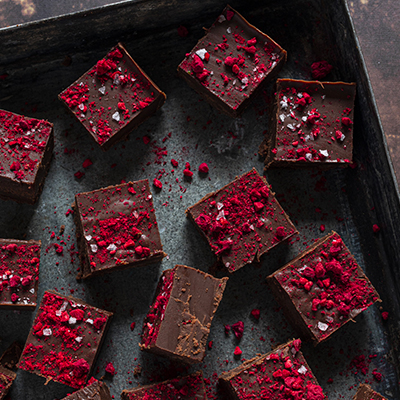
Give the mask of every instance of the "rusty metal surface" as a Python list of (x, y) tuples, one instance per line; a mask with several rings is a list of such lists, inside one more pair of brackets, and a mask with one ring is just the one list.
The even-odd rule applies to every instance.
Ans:
[[(183, 370), (166, 360), (140, 352), (137, 345), (141, 324), (150, 304), (160, 272), (180, 262), (206, 271), (215, 261), (183, 211), (209, 192), (217, 189), (254, 166), (260, 173), (264, 167), (255, 154), (267, 128), (266, 110), (273, 90), (268, 86), (237, 121), (215, 111), (176, 76), (176, 67), (202, 34), (202, 27), (210, 26), (225, 5), (222, 1), (206, 0), (200, 3), (172, 2), (145, 0), (128, 2), (14, 28), (0, 29), (1, 54), (0, 75), (8, 74), (0, 83), (0, 107), (40, 118), (46, 118), (55, 123), (56, 143), (54, 157), (43, 193), (35, 206), (17, 205), (11, 202), (0, 202), (0, 236), (43, 240), (39, 297), (49, 288), (82, 298), (92, 304), (116, 312), (97, 364), (96, 378), (102, 376), (107, 362), (111, 360), (119, 373), (107, 381), (115, 398), (125, 389), (157, 379), (166, 379)], [(210, 337), (214, 344), (200, 367), (211, 380), (210, 391), (215, 389), (212, 373), (232, 368), (241, 362), (232, 355), (238, 343), (245, 359), (269, 351), (271, 346), (293, 337), (296, 333), (281, 314), (263, 279), (321, 235), (320, 224), (339, 232), (381, 295), (383, 308), (391, 317), (383, 324), (378, 305), (373, 307), (316, 349), (306, 343), (303, 347), (305, 356), (330, 399), (352, 397), (358, 382), (371, 380), (375, 389), (392, 399), (400, 398), (398, 383), (400, 315), (398, 285), (400, 281), (398, 267), (400, 263), (399, 198), (385, 140), (363, 61), (360, 54), (344, 0), (311, 0), (305, 8), (303, 0), (275, 1), (254, 1), (250, 10), (246, 2), (235, 0), (230, 4), (289, 51), (288, 62), (279, 76), (304, 79), (310, 78), (310, 63), (324, 58), (334, 65), (332, 80), (356, 81), (355, 150), (356, 167), (322, 172), (269, 170), (266, 177), (300, 232), (300, 240), (277, 249), (263, 259), (260, 265), (247, 266), (232, 276), (212, 326)], [(72, 217), (65, 215), (76, 193), (129, 180), (158, 177), (161, 173), (164, 186), (161, 192), (152, 192), (165, 251), (169, 256), (161, 264), (117, 273), (77, 283), (74, 277), (79, 264), (72, 245), (76, 244)], [(83, 128), (70, 117), (57, 99), (57, 94), (95, 63), (120, 39), (137, 62), (168, 96), (166, 103), (154, 116), (132, 133), (129, 140), (104, 153), (92, 143)], [(63, 398), (72, 389), (53, 383), (43, 386), (44, 380), (20, 370), (10, 398), (14, 400)], [(0, 315), (0, 350), (4, 350), (13, 339), (26, 340), (34, 314), (2, 311)], [(203, 161), (210, 165), (210, 174), (204, 179), (196, 173), (192, 181), (184, 180), (182, 172), (186, 160), (195, 169)], [(240, 342), (224, 333), (224, 324), (232, 324), (240, 319), (245, 322), (245, 334)], [(374, 355), (366, 376), (350, 365), (351, 360), (360, 355)], [(82, 170), (82, 162), (89, 157), (94, 163), (80, 180), (74, 179), (74, 172)], [(181, 23), (190, 29), (186, 38), (178, 37), (177, 28)], [(64, 256), (56, 256), (53, 244), (64, 242)], [(253, 307), (261, 310), (260, 322), (256, 322), (249, 316)], [(381, 382), (373, 381), (373, 369), (384, 374)], [(172, 174), (171, 158), (177, 159), (181, 166)], [(133, 377), (133, 370), (140, 364), (143, 369), (141, 376)], [(372, 226), (375, 222), (382, 228), (378, 234), (373, 233)], [(142, 141), (145, 135), (152, 139), (148, 145)], [(63, 236), (58, 233), (63, 224), (65, 228)], [(137, 323), (131, 332), (131, 322)]]

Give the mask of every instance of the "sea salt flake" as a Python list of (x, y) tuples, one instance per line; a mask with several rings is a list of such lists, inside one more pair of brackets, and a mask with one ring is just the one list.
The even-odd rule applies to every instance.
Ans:
[(307, 120), (307, 116), (304, 116), (301, 118), (303, 122), (306, 122)]
[(112, 115), (112, 119), (113, 119), (118, 122), (119, 120), (120, 122), (120, 115), (118, 111), (117, 111)]
[(319, 150), (320, 154), (321, 154), (326, 157), (330, 156), (329, 155), (328, 150)]
[(28, 291), (33, 294), (35, 293), (35, 289), (33, 288), (32, 288)]
[(52, 330), (49, 328), (45, 328), (47, 329), (43, 329), (43, 335), (46, 336), (51, 336), (52, 334)]
[(92, 236), (90, 235), (85, 235), (85, 239), (88, 241), (90, 241), (92, 238)]
[(328, 329), (329, 325), (324, 323), (320, 321), (318, 323), (318, 328), (322, 331), (326, 331)]
[(287, 126), (290, 130), (295, 131), (296, 129), (296, 127), (291, 124), (288, 124)]
[(105, 93), (106, 88), (107, 87), (103, 86), (98, 89), (100, 93), (104, 95)]
[(116, 245), (112, 243), (112, 244), (109, 245), (106, 249), (110, 251), (114, 251), (117, 250), (117, 246)]
[(207, 52), (207, 50), (203, 48), (204, 49), (200, 49), (196, 51), (196, 54), (203, 60), (205, 59), (205, 55)]
[(305, 374), (307, 372), (307, 368), (303, 365), (296, 371), (301, 374)]
[(75, 338), (75, 342), (76, 340), (79, 344), (82, 340), (84, 338), (81, 336), (79, 336)]
[(88, 319), (84, 322), (91, 324), (93, 324), (94, 320), (93, 322), (93, 319), (89, 319), (91, 318)]
[(285, 115), (284, 114), (280, 114), (279, 117), (282, 123), (283, 121), (284, 123)]
[(85, 107), (83, 103), (82, 103), (78, 105), (78, 108), (82, 111), (83, 111)]
[(71, 317), (70, 316), (68, 323), (72, 325), (73, 324), (75, 324), (77, 320), (75, 319), (77, 318)]
[(232, 31), (231, 27), (228, 27), (227, 30), (227, 32), (229, 35)]
[(220, 210), (224, 207), (224, 204), (220, 202), (218, 202), (217, 205), (217, 209)]
[(308, 161), (311, 161), (312, 159), (312, 154), (311, 153), (307, 153), (306, 152), (305, 157)]
[(226, 20), (225, 16), (221, 14), (218, 18), (218, 22), (221, 23), (225, 21)]
[(95, 244), (90, 244), (91, 250), (94, 254), (95, 253), (98, 251), (98, 246)]

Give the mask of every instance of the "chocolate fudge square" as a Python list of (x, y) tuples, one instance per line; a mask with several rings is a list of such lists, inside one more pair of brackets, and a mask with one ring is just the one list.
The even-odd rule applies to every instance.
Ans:
[(287, 54), (281, 47), (268, 36), (249, 23), (236, 11), (228, 5), (214, 23), (206, 32), (206, 34), (186, 56), (178, 68), (178, 74), (195, 90), (214, 107), (232, 117), (240, 116), (249, 103), (251, 97), (261, 88), (262, 84), (275, 78), (285, 62)]
[(174, 399), (187, 400), (207, 400), (207, 396), (202, 373), (203, 372), (199, 371), (187, 376), (171, 379), (163, 382), (125, 390), (121, 394), (121, 399), (124, 400), (148, 399), (157, 400), (170, 400)]
[(173, 359), (191, 364), (201, 362), (205, 355), (206, 344), (210, 329), (212, 320), (222, 298), (228, 278), (218, 279), (208, 274), (196, 269), (182, 265), (178, 265), (171, 269), (164, 271), (159, 281), (154, 300), (144, 321), (140, 346), (142, 350), (147, 350), (153, 353), (169, 357)]
[(47, 381), (51, 380), (65, 384), (77, 389), (83, 388), (90, 374), (113, 313), (95, 307), (75, 298), (61, 295), (55, 292), (47, 291), (44, 295), (26, 342), (19, 363), (19, 368), (44, 377)]
[(305, 339), (311, 339), (317, 344), (329, 338), (331, 334), (380, 299), (378, 294), (336, 231), (331, 233), (320, 239), (294, 259), (267, 278), (273, 293), (280, 304), (288, 319)]
[(228, 398), (234, 400), (257, 399), (297, 399), (322, 400), (326, 398), (323, 392), (300, 350), (301, 344), (300, 340), (296, 339), (278, 347), (270, 353), (262, 355), (246, 361), (241, 365), (227, 372), (222, 373), (219, 377), (219, 381), (221, 389)]
[(386, 400), (386, 398), (381, 395), (373, 390), (369, 385), (365, 384), (361, 384), (358, 388), (357, 392), (353, 398), (353, 400)]
[(186, 210), (187, 215), (200, 231), (210, 245), (212, 250), (229, 272), (233, 272), (254, 261), (259, 261), (260, 256), (298, 232), (278, 202), (266, 180), (253, 169), (217, 191), (207, 195), (197, 203)]
[(4, 399), (8, 393), (16, 377), (16, 373), (8, 369), (1, 365), (0, 366), (0, 400)]
[(53, 124), (47, 121), (20, 115), (4, 110), (0, 110), (0, 198), (7, 200), (13, 200), (22, 203), (34, 204), (38, 199), (43, 187), (46, 176), (50, 166), (54, 144)]
[(33, 310), (36, 307), (39, 276), (40, 254), (41, 242), (32, 240), (26, 241), (22, 240), (4, 239), (0, 239), (0, 308), (4, 308)]
[(153, 202), (148, 180), (134, 181), (89, 192), (77, 194), (75, 198), (75, 211), (74, 215), (81, 268), (78, 278), (84, 278), (103, 273), (156, 262), (160, 261), (165, 255), (163, 251), (157, 224)]
[(307, 81), (287, 79), (278, 79), (274, 106), (270, 117), (268, 134), (261, 146), (259, 152), (265, 159), (265, 164), (267, 168), (271, 166), (286, 167), (298, 167), (311, 166), (324, 168), (342, 165), (347, 165), (353, 161), (353, 132), (354, 102), (356, 90), (356, 83)]
[(129, 133), (156, 112), (165, 102), (166, 96), (135, 62), (121, 43), (119, 43), (109, 51), (106, 56), (65, 90), (59, 94), (59, 98), (75, 116), (103, 150), (107, 150), (116, 143), (126, 138)]
[(74, 393), (65, 397), (61, 400), (112, 400), (112, 398), (108, 386), (104, 382), (94, 379), (96, 378), (91, 378), (87, 385), (80, 389)]

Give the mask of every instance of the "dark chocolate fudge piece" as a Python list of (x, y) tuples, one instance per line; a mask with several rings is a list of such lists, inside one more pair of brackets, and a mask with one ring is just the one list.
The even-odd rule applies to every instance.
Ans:
[(156, 262), (161, 260), (164, 256), (156, 219), (149, 183), (147, 179), (139, 181), (127, 183), (75, 195), (75, 223), (77, 228), (76, 232), (82, 269), (77, 278), (85, 278), (102, 273)]
[(353, 398), (353, 400), (386, 400), (386, 398), (381, 395), (373, 390), (369, 385), (365, 384), (360, 384), (360, 386), (359, 386), (356, 394)]
[(170, 380), (159, 383), (148, 385), (127, 390), (123, 390), (121, 397), (122, 400), (134, 400), (138, 399), (149, 400), (174, 400), (178, 399), (183, 400), (206, 400), (207, 398), (202, 372), (200, 371), (187, 376), (175, 378)]
[(331, 233), (317, 241), (313, 246), (303, 252), (293, 260), (267, 278), (269, 284), (277, 300), (281, 305), (290, 322), (291, 321), (305, 339), (312, 339), (316, 344), (327, 339), (333, 332), (352, 319), (380, 299), (378, 294), (336, 231)]
[(108, 386), (104, 382), (91, 378), (87, 386), (84, 387), (70, 395), (69, 395), (62, 399), (63, 400), (112, 400)]
[(60, 94), (59, 98), (77, 118), (103, 150), (107, 150), (116, 143), (127, 137), (129, 133), (156, 112), (164, 103), (166, 96), (134, 61), (120, 42), (102, 59), (93, 67)]
[(278, 244), (292, 236), (297, 232), (294, 226), (279, 204), (265, 179), (259, 175), (255, 169), (237, 178), (232, 182), (216, 192), (208, 194), (196, 204), (188, 208), (186, 212), (188, 216), (201, 232), (211, 247), (213, 251), (229, 272), (233, 272), (247, 264), (259, 260), (259, 257)]
[(268, 135), (260, 147), (259, 153), (265, 158), (266, 167), (272, 166), (289, 167), (310, 166), (329, 167), (348, 164), (352, 162), (353, 145), (353, 125), (354, 103), (356, 88), (356, 83), (307, 81), (287, 79), (278, 79), (275, 102), (270, 118)]
[(211, 27), (207, 30), (206, 34), (186, 56), (178, 68), (178, 73), (186, 82), (212, 105), (221, 111), (233, 117), (239, 116), (249, 104), (250, 98), (256, 91), (260, 89), (263, 83), (276, 77), (286, 60), (286, 51), (265, 34), (246, 21), (238, 12), (227, 6)]
[(56, 381), (78, 389), (82, 388), (85, 384), (94, 364), (96, 356), (103, 340), (113, 313), (95, 307), (75, 298), (61, 295), (47, 290), (44, 295), (26, 342), (19, 364), (19, 368), (34, 373), (47, 379)]
[(40, 253), (41, 242), (32, 240), (27, 241), (8, 239), (0, 239), (0, 308), (9, 308), (33, 310), (36, 306), (39, 275)]
[(236, 400), (259, 399), (295, 399), (322, 400), (326, 398), (323, 392), (300, 350), (301, 341), (296, 339), (278, 347), (273, 351), (246, 361), (241, 365), (227, 372), (222, 373), (219, 377), (219, 381), (222, 391), (226, 394), (229, 399)]
[(16, 373), (0, 365), (0, 400), (4, 399), (6, 396), (12, 385), (12, 384), (16, 377)]
[(23, 203), (35, 204), (42, 190), (45, 179), (50, 166), (54, 144), (53, 124), (47, 121), (15, 114), (4, 110), (0, 110), (0, 198), (7, 200), (12, 200)]
[(218, 279), (197, 269), (181, 265), (177, 265), (172, 269), (164, 271), (159, 281), (154, 300), (144, 321), (140, 348), (145, 350), (191, 364), (201, 362), (205, 355), (206, 343), (210, 330), (212, 320), (221, 300), (228, 278)]

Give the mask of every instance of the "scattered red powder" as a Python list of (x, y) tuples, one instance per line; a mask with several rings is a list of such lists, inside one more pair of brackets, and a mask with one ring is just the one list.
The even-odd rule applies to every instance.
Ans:
[(74, 173), (74, 175), (77, 179), (81, 179), (84, 175), (84, 173), (80, 171), (76, 171), (78, 172)]
[(260, 316), (260, 310), (258, 309), (253, 309), (251, 312), (252, 317), (257, 320), (259, 320)]
[(208, 348), (211, 350), (213, 346), (213, 341), (209, 341), (208, 344)]
[(116, 371), (112, 363), (110, 362), (108, 362), (105, 368), (106, 373), (109, 373), (111, 375), (115, 375), (116, 373)]
[(322, 79), (327, 75), (329, 74), (333, 67), (326, 61), (320, 61), (318, 62), (314, 62), (311, 66), (311, 73), (313, 78), (318, 80)]
[(82, 166), (83, 168), (87, 168), (93, 164), (93, 162), (88, 158), (83, 162)]
[(199, 172), (203, 173), (205, 174), (209, 172), (209, 168), (207, 164), (208, 163), (201, 163), (199, 167)]
[(134, 322), (133, 321), (130, 325), (131, 332), (132, 331), (133, 331), (135, 327), (136, 323)]
[(380, 231), (380, 227), (376, 224), (374, 224), (373, 227), (373, 231), (374, 233), (378, 233)]
[(184, 26), (182, 25), (177, 28), (178, 35), (181, 37), (184, 37), (188, 36), (188, 29)]
[(162, 182), (160, 180), (156, 179), (153, 180), (153, 185), (157, 188), (161, 190), (162, 188)]
[(320, 226), (320, 231), (323, 232), (325, 231), (325, 226), (326, 225), (322, 224)]
[(231, 328), (232, 328), (233, 333), (235, 334), (236, 338), (240, 340), (243, 336), (244, 327), (244, 323), (241, 321), (236, 322), (238, 323), (233, 324)]

